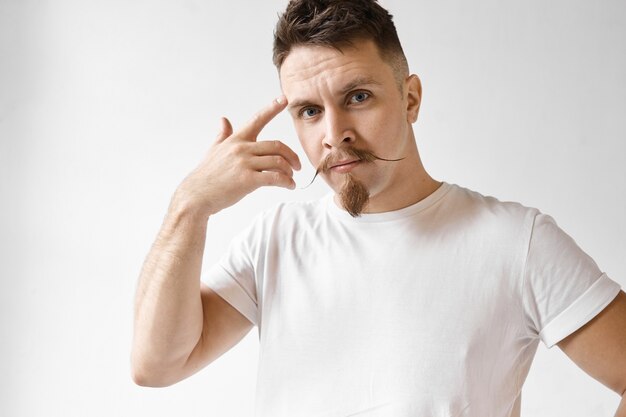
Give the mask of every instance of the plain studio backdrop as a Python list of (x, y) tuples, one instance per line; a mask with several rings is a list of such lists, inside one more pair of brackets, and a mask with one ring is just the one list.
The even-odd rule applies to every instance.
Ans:
[[(258, 349), (257, 327), (238, 346), (192, 377), (169, 388), (143, 388), (132, 383), (129, 364), (135, 287), (142, 263), (158, 231), (175, 187), (200, 161), (217, 134), (220, 115), (229, 116), (236, 129), (281, 92), (271, 59), (272, 31), (287, 1), (86, 1), (0, 0), (0, 259), (0, 375), (0, 414), (4, 416), (252, 416)], [(626, 3), (622, 1), (410, 1), (383, 1), (392, 13), (413, 72), (421, 77), (424, 91), (420, 117), (414, 128), (424, 164), (434, 178), (535, 207), (553, 216), (610, 277), (626, 287)], [(613, 416), (620, 398), (580, 370), (556, 347), (549, 350), (541, 343), (523, 392), (522, 413), (526, 417), (579, 416)], [(203, 270), (216, 261), (229, 241), (256, 213), (282, 200), (308, 200), (329, 192), (322, 180), (305, 190), (261, 189), (210, 220)], [(282, 113), (263, 131), (261, 139), (282, 139), (306, 161), (287, 113)], [(314, 171), (308, 164), (295, 178), (300, 187), (308, 183)]]

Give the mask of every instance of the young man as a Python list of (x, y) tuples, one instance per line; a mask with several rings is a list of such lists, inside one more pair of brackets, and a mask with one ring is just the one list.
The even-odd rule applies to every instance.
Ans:
[[(161, 231), (144, 264), (137, 290), (135, 332), (132, 358), (135, 381), (141, 385), (166, 387), (198, 371), (236, 344), (257, 324), (261, 346), (256, 410), (258, 416), (520, 416), (520, 392), (540, 339), (548, 346), (557, 345), (584, 370), (624, 398), (626, 387), (626, 296), (549, 216), (515, 203), (506, 203), (429, 177), (421, 162), (411, 126), (418, 118), (421, 95), (420, 78), (410, 74), (390, 15), (372, 0), (346, 1), (294, 0), (281, 17), (275, 33), (274, 57), (284, 94), (236, 132), (225, 118), (220, 135), (200, 165), (183, 181), (175, 193)], [(334, 192), (333, 197), (311, 202), (282, 204), (262, 214), (233, 243), (225, 256), (207, 272), (201, 285), (200, 274), (208, 218), (265, 184), (293, 188), (292, 171), (301, 167), (296, 153), (280, 142), (255, 141), (264, 126), (287, 107), (307, 157)], [(626, 402), (623, 398), (616, 416), (626, 417)]]

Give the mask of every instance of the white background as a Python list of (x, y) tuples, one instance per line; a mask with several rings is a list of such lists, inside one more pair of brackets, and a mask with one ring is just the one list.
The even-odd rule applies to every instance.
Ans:
[[(257, 329), (215, 363), (187, 380), (162, 390), (134, 386), (129, 369), (134, 291), (140, 268), (163, 219), (172, 192), (188, 172), (195, 167), (216, 135), (220, 116), (227, 115), (236, 128), (281, 92), (271, 57), (272, 29), (286, 1), (158, 1), (0, 0), (0, 367), (0, 414), (4, 416), (252, 416), (258, 347)], [(415, 135), (427, 170), (437, 179), (465, 186), (501, 199), (518, 201), (551, 214), (613, 279), (626, 286), (626, 3), (622, 1), (412, 1), (389, 0), (383, 3), (393, 14), (412, 69), (423, 81), (424, 97)], [(523, 416), (613, 416), (619, 397), (583, 373), (557, 348), (548, 350), (541, 344), (523, 393)], [(255, 213), (283, 199), (311, 199), (328, 192), (322, 180), (303, 192), (267, 188), (250, 195), (235, 206), (210, 219), (204, 267), (214, 263), (231, 237), (245, 226)], [(306, 162), (287, 114), (280, 114), (261, 137), (286, 141)], [(296, 178), (299, 185), (307, 183), (313, 171), (308, 165)]]

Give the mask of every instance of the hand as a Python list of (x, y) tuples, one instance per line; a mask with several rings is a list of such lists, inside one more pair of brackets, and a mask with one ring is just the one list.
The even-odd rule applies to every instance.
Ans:
[(286, 107), (287, 99), (282, 96), (260, 111), (242, 128), (234, 133), (230, 122), (225, 118), (221, 119), (221, 131), (201, 162), (183, 181), (177, 190), (174, 197), (206, 215), (211, 215), (234, 204), (253, 191), (262, 186), (278, 186), (294, 190), (293, 169), (298, 170), (302, 167), (296, 153), (280, 141), (257, 141), (257, 137), (263, 128), (279, 113)]

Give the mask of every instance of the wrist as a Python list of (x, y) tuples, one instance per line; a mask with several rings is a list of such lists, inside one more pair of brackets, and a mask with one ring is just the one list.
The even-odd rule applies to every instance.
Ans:
[(210, 216), (215, 213), (211, 212), (208, 208), (203, 206), (184, 192), (183, 190), (178, 189), (173, 196), (168, 207), (168, 215), (178, 218), (187, 218), (205, 221), (207, 221)]

